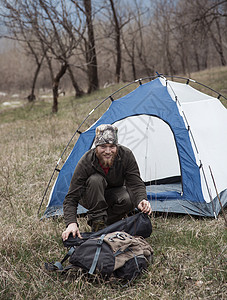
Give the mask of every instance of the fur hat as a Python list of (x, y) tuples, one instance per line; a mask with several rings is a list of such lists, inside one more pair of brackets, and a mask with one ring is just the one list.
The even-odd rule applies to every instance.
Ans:
[(110, 124), (102, 124), (96, 128), (96, 135), (95, 140), (94, 142), (96, 147), (100, 145), (107, 144), (113, 144), (117, 145), (118, 143), (118, 135), (117, 137), (118, 128)]

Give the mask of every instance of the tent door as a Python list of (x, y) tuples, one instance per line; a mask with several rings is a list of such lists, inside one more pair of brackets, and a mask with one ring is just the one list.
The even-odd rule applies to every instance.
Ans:
[(152, 191), (156, 190), (157, 193), (161, 191), (170, 190), (182, 192), (181, 175), (178, 153), (173, 133), (169, 125), (159, 118), (151, 115), (140, 115), (136, 116), (132, 116), (121, 120), (115, 123), (119, 131), (119, 143), (131, 149), (135, 156), (138, 163), (142, 179), (147, 186), (153, 186)]

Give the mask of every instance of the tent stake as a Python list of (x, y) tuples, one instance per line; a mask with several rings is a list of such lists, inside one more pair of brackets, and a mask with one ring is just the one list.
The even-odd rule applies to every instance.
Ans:
[(217, 187), (215, 182), (214, 177), (212, 173), (211, 167), (209, 165), (209, 168), (213, 182), (216, 192), (219, 202), (219, 204), (220, 204), (223, 215), (225, 222), (226, 227), (227, 225), (227, 220), (225, 214), (224, 209), (221, 202), (218, 192)]

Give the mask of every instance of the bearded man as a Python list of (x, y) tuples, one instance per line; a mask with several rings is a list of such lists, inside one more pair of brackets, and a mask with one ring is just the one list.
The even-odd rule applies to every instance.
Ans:
[(91, 227), (92, 231), (97, 231), (121, 219), (134, 210), (136, 207), (145, 213), (151, 214), (151, 208), (150, 204), (147, 200), (146, 188), (140, 176), (138, 165), (131, 150), (123, 146), (118, 144), (117, 127), (107, 124), (97, 126), (94, 144), (96, 146), (85, 153), (76, 166), (70, 185), (69, 189), (63, 204), (64, 216), (66, 224), (66, 229), (62, 234), (63, 241), (67, 239), (70, 233), (81, 238), (77, 222), (77, 207), (79, 203), (88, 210), (88, 223)]

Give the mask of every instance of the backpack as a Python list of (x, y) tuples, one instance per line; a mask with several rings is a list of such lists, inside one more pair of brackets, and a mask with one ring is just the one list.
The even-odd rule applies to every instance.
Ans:
[[(112, 231), (115, 227), (128, 229), (127, 230), (135, 233), (138, 231), (145, 236), (150, 235), (152, 230), (151, 223), (148, 216), (140, 212), (139, 214), (132, 216), (111, 225), (104, 229), (94, 233), (81, 234), (84, 239), (74, 238), (63, 242), (66, 247), (70, 244), (71, 248), (61, 262), (49, 263), (45, 263), (45, 268), (49, 271), (57, 270), (64, 272), (71, 268), (80, 268), (90, 275), (97, 274), (107, 279), (112, 275), (118, 278), (130, 281), (138, 276), (142, 271), (146, 269), (153, 256), (153, 249), (145, 239), (143, 236), (134, 236), (124, 231)], [(64, 268), (62, 265), (68, 258), (71, 265)], [(141, 223), (135, 224), (135, 221), (144, 220)], [(131, 226), (125, 226), (129, 224)]]
[(150, 219), (148, 215), (141, 212), (135, 214), (112, 224), (103, 229), (96, 232), (87, 232), (81, 233), (82, 237), (82, 239), (78, 238), (76, 235), (75, 239), (72, 234), (70, 234), (67, 240), (63, 242), (64, 246), (68, 248), (73, 246), (77, 246), (84, 242), (86, 240), (90, 238), (94, 238), (103, 235), (101, 234), (105, 234), (116, 231), (123, 231), (133, 236), (141, 236), (144, 238), (149, 238), (152, 232), (152, 225)]

